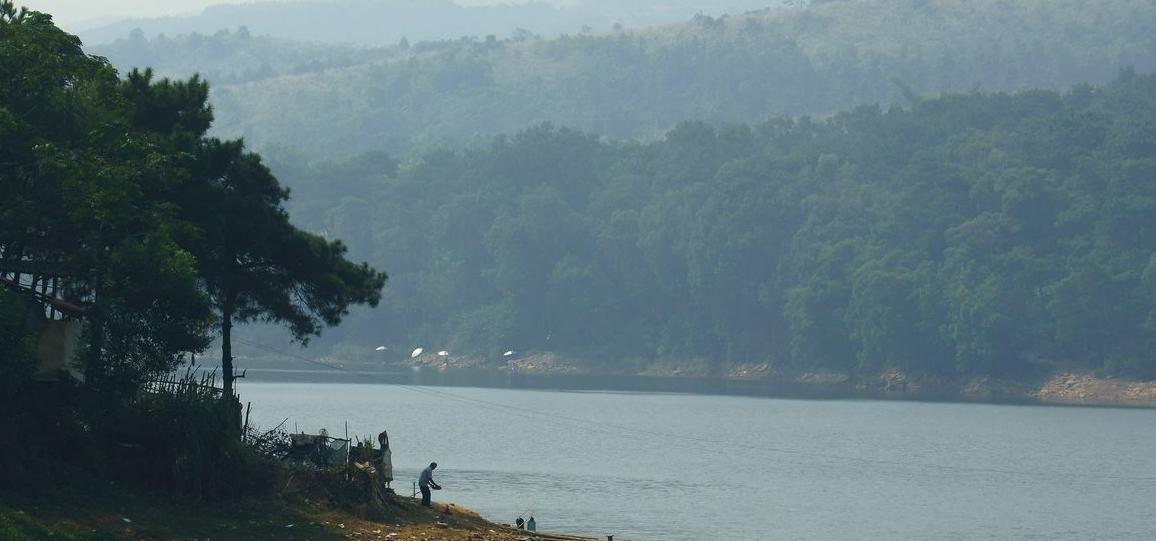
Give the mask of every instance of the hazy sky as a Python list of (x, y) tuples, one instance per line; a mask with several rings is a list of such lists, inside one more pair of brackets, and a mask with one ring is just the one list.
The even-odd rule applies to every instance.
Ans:
[(59, 23), (66, 24), (92, 19), (108, 17), (153, 17), (180, 14), (198, 11), (205, 6), (224, 3), (241, 3), (234, 0), (103, 0), (99, 1), (87, 0), (17, 0), (15, 4), (52, 14)]
[[(15, 0), (17, 5), (52, 14), (58, 23), (66, 25), (100, 18), (151, 17), (182, 14), (197, 12), (208, 5), (231, 3), (251, 3), (255, 0)], [(500, 3), (518, 3), (526, 0), (456, 0), (459, 5), (480, 5)], [(551, 3), (565, 3), (565, 0), (547, 0)]]

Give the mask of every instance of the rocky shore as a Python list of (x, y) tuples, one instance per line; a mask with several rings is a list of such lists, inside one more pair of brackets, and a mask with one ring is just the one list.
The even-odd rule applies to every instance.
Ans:
[[(777, 373), (767, 362), (735, 365), (719, 376), (701, 368), (707, 364), (698, 360), (684, 363), (658, 363), (647, 366), (638, 373), (622, 375), (664, 378), (687, 378), (731, 380), (737, 382), (761, 382), (776, 384), (790, 395), (809, 395), (809, 390), (819, 397), (931, 400), (1107, 406), (1156, 407), (1156, 381), (1140, 381), (1098, 376), (1093, 374), (1061, 371), (1042, 376), (1019, 379), (1005, 379), (983, 376), (966, 378), (919, 375), (892, 369), (877, 373), (814, 372)], [(420, 356), (409, 364), (441, 370), (492, 368), (526, 376), (594, 375), (580, 363), (549, 353), (533, 353), (515, 356), (495, 365), (467, 357)]]
[(1148, 382), (1101, 378), (1086, 374), (1059, 373), (1050, 377), (1035, 392), (1035, 396), (1044, 402), (1078, 404), (1086, 404), (1156, 406), (1156, 382)]

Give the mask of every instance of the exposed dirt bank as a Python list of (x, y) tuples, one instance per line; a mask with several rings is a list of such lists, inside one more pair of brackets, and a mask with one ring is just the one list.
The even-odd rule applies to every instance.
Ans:
[(852, 395), (868, 398), (897, 399), (919, 399), (1005, 403), (1026, 403), (1103, 406), (1156, 407), (1156, 382), (1106, 378), (1084, 373), (1059, 372), (1044, 377), (1015, 380), (989, 377), (951, 378), (907, 374), (897, 370), (889, 370), (879, 374), (808, 373), (795, 376), (794, 381), (806, 385), (852, 389)]
[(1146, 382), (1115, 379), (1097, 378), (1088, 374), (1058, 373), (1047, 379), (1036, 391), (1035, 396), (1045, 402), (1080, 404), (1090, 403), (1110, 405), (1137, 405), (1156, 406), (1156, 382)]
[[(388, 507), (375, 509), (348, 501), (336, 504), (327, 493), (336, 485), (322, 482), (307, 493), (298, 487), (278, 496), (218, 504), (194, 503), (173, 498), (168, 495), (135, 491), (124, 488), (96, 486), (59, 489), (33, 496), (0, 490), (0, 539), (7, 541), (43, 540), (66, 541), (122, 541), (135, 540), (162, 541), (342, 541), (346, 540), (381, 541), (523, 541), (530, 539), (526, 532), (489, 522), (470, 510), (437, 502), (431, 509), (423, 508), (413, 498), (394, 496)], [(581, 541), (585, 538), (539, 533), (532, 538), (546, 541)]]

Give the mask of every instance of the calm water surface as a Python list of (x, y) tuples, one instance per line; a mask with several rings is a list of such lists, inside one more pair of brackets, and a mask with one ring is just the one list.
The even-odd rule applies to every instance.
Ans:
[(389, 429), (399, 493), (407, 493), (420, 468), (432, 460), (440, 464), (435, 477), (444, 487), (434, 498), (468, 507), (497, 522), (510, 522), (532, 512), (541, 530), (630, 539), (669, 540), (911, 540), (950, 539), (1131, 540), (1156, 538), (1156, 410), (1025, 407), (902, 402), (804, 401), (693, 395), (582, 393), (343, 384), (241, 383), (242, 400), (252, 402), (255, 422), (269, 428), (288, 416), (287, 428), (314, 432), (324, 426), (333, 434), (369, 435)]

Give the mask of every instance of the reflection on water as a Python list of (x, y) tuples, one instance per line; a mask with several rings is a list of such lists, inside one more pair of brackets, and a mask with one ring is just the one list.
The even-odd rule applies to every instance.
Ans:
[(727, 396), (520, 391), (500, 389), (429, 388), (389, 385), (263, 383), (241, 382), (242, 401), (252, 401), (255, 421), (269, 427), (290, 416), (289, 427), (338, 433), (348, 421), (351, 435), (371, 435), (383, 428), (390, 429), (398, 492), (405, 494), (422, 465), (435, 460), (441, 465), (434, 477), (446, 488), (434, 498), (469, 507), (498, 522), (512, 523), (517, 516), (533, 514), (542, 530), (631, 539), (814, 539), (1139, 539), (1156, 530), (1156, 452), (1156, 411), (885, 402), (776, 400)]

